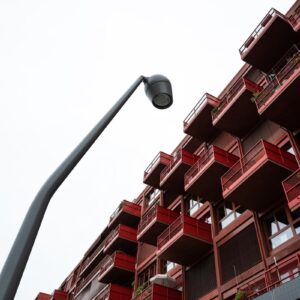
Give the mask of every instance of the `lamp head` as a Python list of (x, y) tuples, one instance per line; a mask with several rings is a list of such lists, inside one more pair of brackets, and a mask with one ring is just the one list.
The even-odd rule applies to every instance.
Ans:
[(161, 75), (154, 75), (150, 77), (144, 77), (145, 91), (145, 92), (147, 96), (155, 107), (159, 109), (165, 109), (171, 106), (173, 102), (172, 89), (170, 81), (165, 76)]

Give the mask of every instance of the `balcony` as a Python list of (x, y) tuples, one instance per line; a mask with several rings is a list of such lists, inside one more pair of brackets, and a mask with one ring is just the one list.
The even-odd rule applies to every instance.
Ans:
[(94, 297), (93, 300), (131, 300), (132, 293), (132, 289), (130, 288), (115, 284), (109, 284)]
[(36, 297), (35, 300), (51, 300), (51, 295), (44, 293), (40, 292)]
[(294, 44), (284, 55), (271, 70), (272, 79), (259, 94), (255, 101), (258, 111), (258, 113), (267, 118), (292, 131), (296, 131), (300, 127), (299, 123), (300, 107), (298, 96), (298, 92), (300, 88), (300, 52), (298, 47)]
[(99, 245), (92, 253), (92, 254), (85, 259), (82, 264), (80, 274), (82, 276), (86, 275), (91, 269), (97, 265), (104, 256), (104, 247), (106, 240), (105, 242), (105, 238)]
[(220, 181), (221, 176), (231, 167), (236, 163), (239, 158), (236, 156), (212, 144), (200, 157), (198, 161), (187, 171), (184, 177), (185, 191), (192, 194), (202, 196), (207, 200), (212, 202), (220, 199), (222, 195), (222, 191)]
[(134, 254), (136, 253), (137, 247), (137, 229), (133, 228), (120, 224), (117, 228), (113, 230), (107, 238), (106, 238), (104, 246), (104, 253), (107, 254), (111, 254), (117, 250), (121, 250), (127, 253)]
[(159, 188), (160, 184), (160, 174), (163, 169), (169, 164), (172, 158), (172, 156), (163, 152), (159, 152), (158, 154), (153, 160), (147, 168), (144, 173), (144, 178), (143, 182), (146, 184), (156, 188)]
[(182, 292), (175, 289), (156, 284), (151, 284), (150, 286), (145, 289), (142, 293), (134, 298), (132, 299), (137, 300), (181, 300), (182, 298)]
[[(160, 258), (183, 265), (190, 265), (197, 260), (212, 247), (211, 225), (207, 223), (185, 215), (181, 215), (157, 238), (157, 254)], [(182, 250), (186, 248), (186, 252)]]
[(179, 215), (177, 212), (171, 210), (161, 206), (155, 205), (150, 209), (142, 216), (141, 221), (138, 227), (138, 233), (137, 235), (138, 241), (150, 244), (156, 246), (157, 244), (157, 239), (158, 235), (164, 231)]
[(206, 93), (200, 100), (189, 114), (184, 121), (184, 132), (192, 136), (197, 138), (203, 142), (209, 142), (215, 135), (219, 130), (212, 125), (211, 115), (211, 111), (219, 106), (220, 100), (211, 95)]
[(202, 143), (200, 140), (192, 136), (186, 135), (185, 136), (181, 142), (180, 145), (181, 148), (186, 151), (191, 153), (195, 152)]
[(184, 190), (184, 182), (183, 178), (184, 174), (197, 160), (197, 156), (190, 153), (182, 149), (178, 149), (173, 156), (171, 161), (168, 166), (165, 167), (160, 176), (160, 185), (161, 189), (173, 191), (181, 194)]
[(123, 200), (121, 203), (112, 215), (111, 215), (108, 226), (110, 229), (114, 228), (119, 224), (123, 224), (132, 227), (137, 228), (140, 219), (141, 211), (141, 206), (132, 202), (126, 201), (128, 200)]
[(55, 290), (52, 295), (52, 296), (51, 300), (68, 300), (68, 293), (58, 290)]
[(283, 194), (281, 183), (289, 174), (297, 169), (297, 164), (294, 155), (282, 150), (276, 146), (268, 142), (261, 140), (221, 177), (223, 196), (226, 200), (242, 205), (244, 208), (248, 208), (254, 210), (261, 210), (265, 208), (270, 204), (282, 198)]
[(274, 9), (271, 9), (252, 33), (239, 50), (242, 60), (267, 73), (276, 62), (297, 39), (297, 35), (288, 19), (279, 12)]
[(100, 271), (100, 275), (98, 280), (103, 283), (116, 283), (127, 286), (130, 286), (134, 278), (135, 266), (135, 256), (130, 256), (122, 252), (116, 251), (114, 254), (106, 256), (101, 262), (99, 267)]
[(292, 212), (300, 208), (300, 169), (299, 169), (282, 182), (284, 191), (286, 195), (286, 197), (288, 201), (288, 205)]
[(235, 136), (237, 136), (241, 138), (245, 136), (253, 126), (257, 123), (259, 116), (255, 104), (251, 100), (253, 93), (260, 91), (261, 87), (249, 80), (245, 78), (240, 78), (228, 91), (222, 98), (221, 101), (222, 101), (218, 108), (211, 113), (212, 117), (213, 125), (224, 131), (228, 132)]

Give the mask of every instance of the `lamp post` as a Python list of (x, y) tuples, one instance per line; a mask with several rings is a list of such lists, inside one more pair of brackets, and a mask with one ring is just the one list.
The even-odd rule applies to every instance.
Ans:
[(17, 290), (33, 246), (36, 237), (44, 215), (51, 198), (58, 188), (89, 149), (133, 93), (143, 81), (145, 85), (145, 92), (148, 97), (156, 108), (163, 109), (167, 108), (173, 104), (172, 88), (168, 79), (162, 75), (155, 75), (150, 77), (140, 76), (124, 94), (104, 116), (81, 142), (69, 155), (53, 173), (40, 189), (32, 203), (26, 215), (12, 247), (1, 272), (0, 277), (0, 300), (9, 300), (13, 299)]

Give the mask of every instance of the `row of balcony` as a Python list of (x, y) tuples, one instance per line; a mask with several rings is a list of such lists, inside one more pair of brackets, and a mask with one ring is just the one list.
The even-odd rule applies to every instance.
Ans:
[(44, 293), (39, 293), (35, 299), (36, 300), (68, 300), (68, 294), (65, 292), (58, 290), (54, 290), (53, 294), (52, 295)]
[[(161, 182), (160, 188), (176, 191), (180, 185), (184, 191), (198, 195), (209, 201), (214, 202), (222, 197), (226, 200), (241, 205), (245, 208), (256, 210), (263, 209), (276, 199), (276, 200), (283, 196), (283, 190), (280, 183), (299, 167), (293, 155), (266, 141), (261, 140), (247, 153), (241, 158), (238, 157), (216, 146), (212, 145), (196, 159), (195, 156), (185, 154), (177, 157), (167, 165), (160, 175), (155, 171), (156, 165), (152, 166), (153, 173), (149, 172), (144, 178), (144, 182), (147, 183), (147, 178), (156, 176), (157, 181), (159, 177)], [(148, 214), (142, 220), (139, 228), (146, 227)], [(149, 241), (149, 237), (145, 237), (145, 241)], [(153, 213), (152, 211), (147, 214)]]
[(228, 132), (235, 136), (242, 138), (255, 126), (261, 116), (267, 118), (292, 131), (298, 130), (299, 126), (298, 118), (300, 111), (300, 105), (297, 96), (297, 92), (300, 87), (300, 52), (298, 46), (293, 45), (276, 64), (269, 73), (268, 81), (264, 86), (260, 86), (245, 78), (240, 78), (222, 98), (218, 99), (206, 93), (184, 121), (184, 132), (189, 135), (194, 137), (203, 142), (209, 142), (215, 135), (220, 130)]

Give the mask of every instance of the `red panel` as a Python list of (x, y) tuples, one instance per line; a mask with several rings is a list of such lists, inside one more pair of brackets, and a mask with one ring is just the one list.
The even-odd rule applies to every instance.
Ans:
[(109, 284), (102, 290), (99, 293), (93, 300), (130, 300), (132, 295), (132, 289), (116, 284)]
[(35, 299), (36, 300), (51, 300), (51, 295), (44, 293), (39, 293)]
[(289, 207), (292, 211), (297, 210), (300, 206), (300, 169), (299, 169), (295, 172), (285, 180), (282, 182), (283, 186), (288, 202)]
[(52, 297), (52, 300), (67, 300), (68, 298), (68, 294), (65, 292), (57, 290), (55, 290)]

